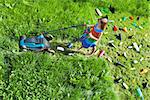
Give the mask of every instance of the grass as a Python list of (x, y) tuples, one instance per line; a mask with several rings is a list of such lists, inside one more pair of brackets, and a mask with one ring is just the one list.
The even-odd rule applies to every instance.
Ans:
[[(150, 54), (149, 44), (150, 40), (149, 29), (149, 5), (147, 0), (142, 0), (139, 2), (135, 0), (124, 2), (121, 0), (115, 0), (115, 2), (108, 1), (104, 0), (100, 2), (98, 0), (94, 1), (88, 0), (54, 0), (44, 1), (40, 0), (36, 1), (28, 0), (2, 0), (0, 3), (1, 12), (0, 19), (0, 28), (1, 32), (0, 37), (0, 58), (0, 99), (2, 96), (4, 100), (11, 99), (54, 99), (98, 99), (100, 98), (106, 100), (118, 99), (117, 96), (121, 99), (125, 100), (128, 99), (134, 100), (139, 98), (136, 94), (136, 88), (140, 87), (145, 98), (145, 100), (149, 100), (150, 92), (149, 88), (143, 88), (142, 83), (146, 82), (150, 85), (150, 74), (148, 73), (141, 75), (139, 73), (142, 68), (149, 68)], [(111, 58), (112, 62), (107, 61), (108, 65), (105, 58), (100, 59), (95, 57), (96, 56), (90, 58), (82, 55), (78, 54), (72, 57), (63, 54), (59, 52), (53, 55), (47, 53), (23, 52), (19, 52), (18, 42), (19, 36), (25, 34), (28, 36), (32, 36), (32, 32), (39, 34), (40, 32), (54, 30), (60, 28), (78, 24), (86, 23), (91, 24), (96, 23), (98, 16), (96, 15), (94, 9), (97, 7), (102, 10), (103, 15), (108, 15), (110, 19), (116, 21), (113, 23), (109, 23), (108, 28), (105, 32), (98, 46), (98, 49), (105, 50), (105, 56)], [(49, 33), (54, 36), (54, 40), (52, 42), (56, 42), (62, 44), (71, 41), (76, 37), (78, 37), (82, 34), (85, 27), (79, 27), (62, 31), (58, 31), (54, 33)], [(113, 32), (112, 27), (113, 25), (117, 25), (119, 27), (127, 27), (128, 31), (131, 27), (133, 31), (129, 31), (126, 33), (122, 31)], [(126, 48), (131, 45), (134, 41), (139, 45), (143, 45), (140, 49), (140, 53), (138, 53), (133, 49)], [(116, 12), (117, 13), (113, 14), (109, 11), (108, 7), (110, 4), (116, 8)], [(116, 39), (116, 35), (118, 34), (121, 33), (123, 38), (122, 40), (123, 44), (119, 45), (121, 41)], [(117, 48), (115, 48), (108, 46), (108, 41), (113, 40)], [(120, 76), (122, 79), (121, 83), (113, 84), (113, 80), (120, 78)], [(125, 65), (125, 67), (117, 66), (113, 64), (118, 61), (119, 61)], [(141, 25), (143, 29), (136, 28), (131, 24), (136, 23), (137, 25)], [(124, 81), (129, 87), (129, 89), (124, 89), (122, 85)], [(126, 60), (122, 55), (125, 51), (128, 57)], [(132, 15), (134, 18), (133, 22), (128, 17)], [(136, 17), (140, 15), (141, 19), (137, 22)], [(122, 21), (122, 17), (127, 17), (127, 21)], [(133, 64), (133, 60), (137, 60), (139, 62), (137, 64)], [(133, 35), (133, 39), (128, 39), (128, 37)], [(144, 58), (144, 60), (140, 62), (140, 58)], [(119, 6), (121, 2), (124, 6)], [(133, 67), (136, 70), (132, 70)]]
[[(16, 55), (10, 54), (12, 55), (8, 55), (5, 58), (7, 66), (3, 67), (4, 71), (2, 77), (3, 75), (3, 85), (2, 92), (4, 99), (4, 100), (13, 99), (36, 99), (34, 100), (41, 99), (87, 99), (91, 98), (96, 99), (100, 98), (105, 99), (111, 99), (111, 98), (115, 99), (115, 93), (113, 87), (113, 83), (109, 73), (109, 68), (107, 64), (102, 59), (90, 58), (86, 58), (83, 56), (74, 56), (76, 57), (66, 56), (62, 55), (62, 57), (58, 57), (61, 55), (51, 55), (47, 54), (37, 53), (27, 52), (29, 53), (24, 53)], [(43, 62), (45, 63), (40, 63)], [(106, 83), (108, 84), (103, 84)]]

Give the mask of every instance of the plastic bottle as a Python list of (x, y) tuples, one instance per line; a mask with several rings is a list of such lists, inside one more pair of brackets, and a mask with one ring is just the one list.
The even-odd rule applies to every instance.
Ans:
[(140, 98), (141, 96), (141, 100), (144, 100), (144, 98), (141, 90), (138, 86), (137, 90), (137, 94)]

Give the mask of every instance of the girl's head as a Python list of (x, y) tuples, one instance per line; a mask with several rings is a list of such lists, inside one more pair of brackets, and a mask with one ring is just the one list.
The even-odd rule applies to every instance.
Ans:
[(107, 26), (108, 21), (108, 17), (103, 17), (99, 19), (98, 18), (98, 23), (101, 29), (104, 30)]

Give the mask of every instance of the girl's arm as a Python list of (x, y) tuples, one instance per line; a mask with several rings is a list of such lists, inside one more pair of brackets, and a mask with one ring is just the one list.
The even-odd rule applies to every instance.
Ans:
[(93, 27), (95, 25), (90, 24), (92, 25), (85, 25), (88, 27)]
[(93, 33), (89, 33), (90, 38), (91, 38), (97, 41), (100, 39), (95, 37), (91, 34)]
[(103, 34), (103, 32), (102, 32), (99, 37), (98, 41), (96, 42), (99, 42)]

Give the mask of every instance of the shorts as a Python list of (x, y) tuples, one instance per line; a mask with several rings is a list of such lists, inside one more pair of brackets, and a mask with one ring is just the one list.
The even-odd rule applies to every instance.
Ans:
[(87, 38), (88, 35), (89, 34), (85, 33), (81, 36), (80, 41), (81, 43), (82, 41), (82, 47), (87, 48), (91, 47), (95, 47), (96, 45), (96, 41), (94, 41), (90, 38)]

